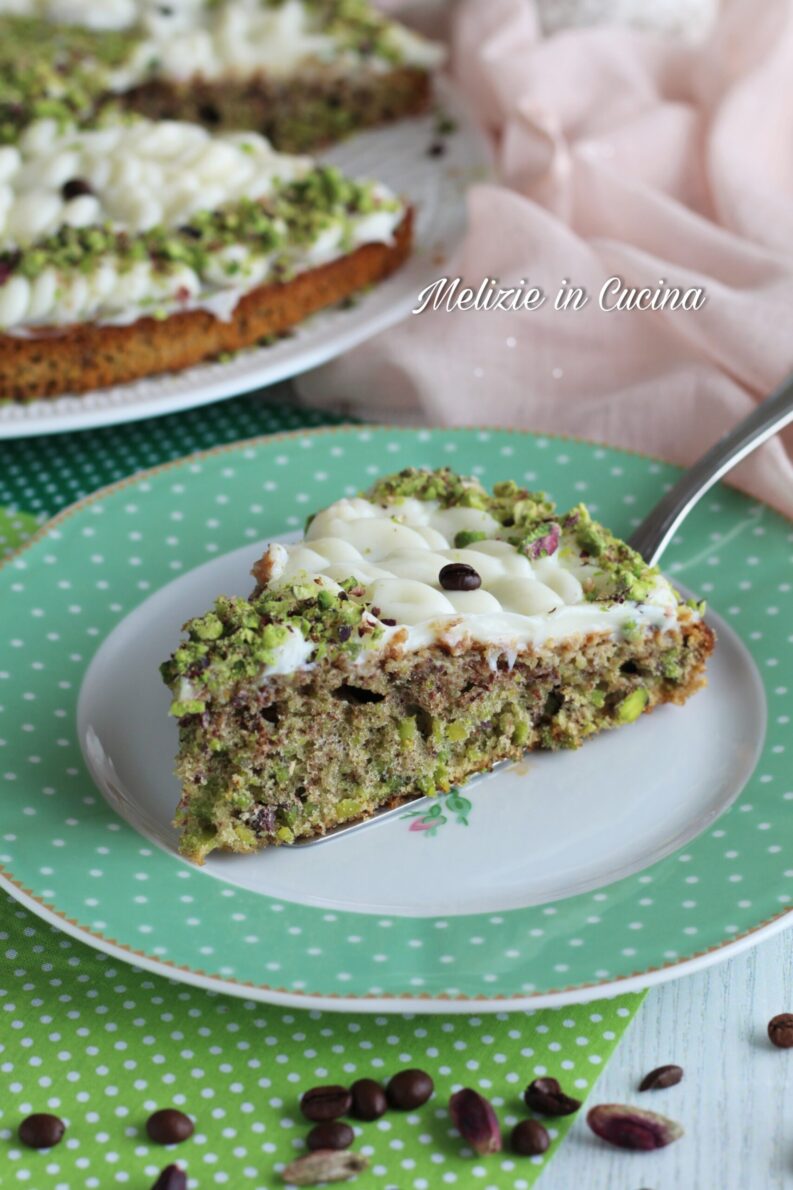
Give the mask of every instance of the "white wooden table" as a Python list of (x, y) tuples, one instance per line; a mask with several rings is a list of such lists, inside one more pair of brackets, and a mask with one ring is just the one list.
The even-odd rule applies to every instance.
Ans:
[[(793, 1187), (793, 1051), (776, 1050), (767, 1040), (766, 1025), (778, 1012), (793, 1011), (793, 929), (788, 929), (743, 955), (695, 975), (652, 989), (592, 1094), (590, 1103), (634, 1103), (677, 1119), (687, 1129), (685, 1137), (662, 1151), (637, 1154), (615, 1149), (596, 1139), (581, 1118), (539, 1182), (539, 1190), (788, 1190)], [(644, 1073), (667, 1062), (684, 1066), (685, 1078), (677, 1087), (637, 1095), (636, 1086)]]

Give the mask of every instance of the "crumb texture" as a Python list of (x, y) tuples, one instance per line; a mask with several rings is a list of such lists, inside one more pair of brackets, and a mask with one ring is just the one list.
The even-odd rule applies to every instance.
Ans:
[[(200, 863), (213, 848), (247, 851), (323, 833), (336, 824), (368, 816), (381, 806), (447, 790), (476, 773), (531, 750), (574, 748), (599, 731), (627, 724), (664, 702), (683, 703), (702, 683), (703, 664), (712, 646), (711, 630), (701, 623), (682, 631), (673, 641), (648, 639), (640, 645), (601, 639), (521, 656), (510, 670), (505, 663), (494, 671), (485, 655), (477, 650), (456, 658), (435, 647), (360, 674), (355, 668), (325, 664), (299, 678), (276, 677), (262, 690), (250, 685), (228, 703), (183, 718), (177, 772), (185, 790), (178, 813), (183, 853)], [(672, 661), (676, 678), (665, 677)]]

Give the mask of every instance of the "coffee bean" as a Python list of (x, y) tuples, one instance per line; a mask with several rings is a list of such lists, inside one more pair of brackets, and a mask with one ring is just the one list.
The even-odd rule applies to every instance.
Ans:
[(181, 1143), (193, 1135), (194, 1125), (190, 1117), (176, 1109), (169, 1108), (156, 1111), (147, 1119), (146, 1130), (149, 1137), (153, 1142), (164, 1145), (171, 1145)]
[(345, 1150), (351, 1146), (355, 1138), (354, 1130), (348, 1125), (340, 1121), (325, 1121), (314, 1126), (307, 1136), (307, 1145), (310, 1151), (325, 1150)]
[(639, 1086), (639, 1091), (643, 1092), (650, 1090), (663, 1089), (680, 1083), (683, 1077), (683, 1070), (680, 1066), (669, 1064), (653, 1069), (643, 1078)]
[(389, 1105), (393, 1108), (406, 1111), (422, 1106), (433, 1095), (434, 1087), (432, 1079), (427, 1073), (419, 1069), (408, 1069), (395, 1074), (388, 1084), (386, 1092)]
[(312, 1122), (322, 1122), (340, 1117), (348, 1114), (352, 1105), (352, 1096), (349, 1090), (339, 1085), (329, 1085), (312, 1088), (303, 1094), (300, 1103), (300, 1108), (304, 1116)]
[(4, 285), (11, 276), (20, 263), (22, 254), (18, 251), (13, 251), (8, 250), (4, 253), (5, 259), (0, 260), (0, 285)]
[(22, 1121), (18, 1133), (20, 1141), (28, 1147), (36, 1149), (48, 1149), (53, 1147), (61, 1141), (66, 1129), (64, 1122), (57, 1116), (46, 1113), (37, 1113), (29, 1116)]
[(352, 1103), (352, 1115), (356, 1118), (363, 1121), (373, 1121), (383, 1116), (387, 1110), (387, 1099), (383, 1087), (373, 1079), (364, 1078), (356, 1081), (351, 1085)]
[(61, 189), (62, 197), (68, 201), (81, 196), (88, 195), (93, 195), (94, 191), (90, 183), (82, 179), (75, 178), (67, 181), (63, 184)]
[(152, 1187), (152, 1190), (187, 1190), (188, 1185), (187, 1176), (184, 1170), (174, 1164), (172, 1164), (162, 1170), (156, 1181)]
[(542, 1115), (549, 1116), (565, 1116), (573, 1113), (581, 1107), (581, 1101), (564, 1094), (557, 1080), (552, 1078), (537, 1078), (526, 1089), (524, 1093), (524, 1101), (530, 1109)]
[(530, 1156), (540, 1155), (548, 1150), (550, 1143), (550, 1137), (548, 1131), (539, 1121), (528, 1119), (520, 1122), (513, 1129), (511, 1136), (511, 1145), (512, 1151), (519, 1155)]
[(768, 1025), (768, 1034), (772, 1044), (779, 1048), (787, 1049), (793, 1047), (793, 1013), (781, 1013), (772, 1018)]
[(481, 577), (473, 567), (464, 563), (451, 563), (442, 567), (439, 573), (439, 582), (443, 589), (453, 591), (468, 591), (478, 589), (481, 585)]

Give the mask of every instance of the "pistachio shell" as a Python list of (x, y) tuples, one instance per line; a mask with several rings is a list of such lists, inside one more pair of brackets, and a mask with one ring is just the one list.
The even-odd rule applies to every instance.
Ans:
[(336, 1183), (348, 1180), (356, 1176), (369, 1166), (366, 1156), (348, 1151), (322, 1149), (305, 1154), (285, 1167), (281, 1174), (284, 1182), (300, 1186), (309, 1186), (321, 1183)]
[(659, 1114), (629, 1105), (603, 1104), (592, 1108), (587, 1115), (587, 1123), (594, 1133), (608, 1143), (624, 1149), (647, 1151), (667, 1146), (682, 1136), (684, 1131), (678, 1123)]
[(499, 1152), (502, 1146), (500, 1127), (490, 1102), (473, 1089), (464, 1088), (451, 1095), (449, 1102), (449, 1108), (451, 1119), (465, 1141), (480, 1155)]

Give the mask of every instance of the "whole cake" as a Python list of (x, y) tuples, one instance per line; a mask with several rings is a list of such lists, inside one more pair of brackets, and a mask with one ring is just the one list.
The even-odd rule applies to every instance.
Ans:
[(430, 70), (439, 64), (443, 50), (378, 13), (367, 0), (23, 0), (0, 0), (0, 142), (14, 143), (23, 127), (41, 117), (84, 122), (109, 105), (130, 109), (151, 117), (188, 120), (216, 129), (258, 130), (285, 151), (298, 152), (331, 141), (352, 131), (422, 110), (430, 95)]
[(430, 72), (443, 55), (439, 48), (378, 13), (364, 0), (21, 0), (0, 0), (0, 400), (17, 402), (97, 389), (183, 368), (272, 340), (310, 315), (382, 280), (406, 259), (412, 243), (412, 211), (382, 184), (349, 178), (296, 153), (356, 130), (423, 110), (430, 95)]
[(360, 498), (339, 500), (309, 520), (304, 539), (295, 545), (271, 544), (252, 570), (258, 584), (249, 599), (220, 597), (211, 611), (185, 625), (187, 636), (162, 668), (181, 737), (176, 768), (183, 790), (177, 816), (183, 854), (200, 864), (216, 848), (244, 853), (313, 836), (390, 804), (446, 790), (475, 773), (534, 749), (575, 748), (597, 731), (629, 724), (661, 703), (682, 703), (704, 683), (704, 666), (715, 640), (700, 605), (683, 601), (662, 575), (590, 516), (583, 504), (560, 516), (547, 498), (507, 480), (488, 492), (480, 483), (451, 472), (408, 469), (379, 481)]
[(400, 264), (410, 249), (411, 221), (407, 206), (381, 184), (351, 179), (310, 159), (276, 153), (265, 138), (253, 133), (211, 133), (194, 124), (129, 117), (89, 129), (63, 128), (52, 117), (29, 124), (15, 145), (0, 146), (0, 395), (15, 401), (95, 388), (179, 368), (262, 341), (388, 274)]

